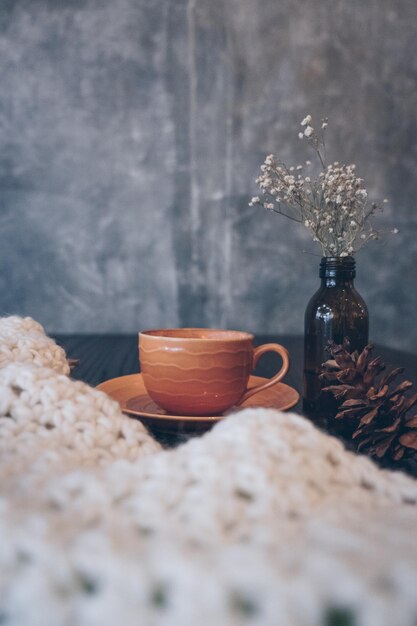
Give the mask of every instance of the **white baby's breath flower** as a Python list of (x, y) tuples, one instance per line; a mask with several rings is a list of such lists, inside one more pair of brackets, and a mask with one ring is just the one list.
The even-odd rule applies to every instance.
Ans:
[[(319, 241), (324, 256), (346, 256), (352, 254), (364, 244), (379, 237), (379, 233), (371, 227), (370, 219), (386, 200), (380, 205), (373, 203), (368, 204), (367, 192), (362, 179), (355, 175), (356, 164), (343, 165), (336, 161), (328, 165), (325, 162), (324, 133), (317, 134), (311, 123), (313, 118), (309, 115), (302, 120), (303, 132), (298, 132), (299, 138), (308, 138), (308, 145), (314, 149), (320, 161), (321, 169), (317, 178), (304, 177), (302, 173), (303, 165), (287, 165), (271, 154), (267, 155), (256, 180), (264, 197), (264, 201), (255, 195), (249, 205), (258, 205), (299, 221), (314, 234), (314, 241)], [(322, 129), (327, 128), (327, 117), (321, 120)], [(305, 165), (310, 166), (312, 161), (306, 160)], [(396, 228), (393, 233), (399, 232)], [(281, 210), (281, 202), (284, 206)]]

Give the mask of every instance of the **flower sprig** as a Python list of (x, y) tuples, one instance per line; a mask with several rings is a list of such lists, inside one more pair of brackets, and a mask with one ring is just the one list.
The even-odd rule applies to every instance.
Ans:
[[(321, 127), (319, 133), (313, 128), (311, 115), (307, 115), (301, 122), (303, 130), (298, 133), (299, 138), (307, 141), (316, 153), (321, 169), (319, 176), (315, 180), (309, 174), (312, 162), (308, 160), (302, 165), (288, 166), (271, 154), (266, 157), (256, 181), (263, 195), (263, 200), (258, 196), (251, 198), (250, 206), (258, 205), (302, 224), (311, 232), (314, 241), (320, 244), (324, 256), (348, 256), (353, 254), (369, 241), (379, 239), (382, 233), (372, 227), (371, 218), (388, 202), (385, 198), (382, 203), (368, 202), (368, 194), (363, 179), (357, 176), (355, 164), (344, 165), (337, 162), (326, 165), (326, 156), (325, 133), (328, 123), (328, 118), (321, 119)], [(389, 232), (398, 233), (397, 228)]]

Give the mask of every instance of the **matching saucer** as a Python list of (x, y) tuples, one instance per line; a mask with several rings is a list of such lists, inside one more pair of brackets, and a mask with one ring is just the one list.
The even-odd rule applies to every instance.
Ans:
[[(147, 393), (143, 382), (142, 375), (138, 373), (108, 380), (98, 385), (97, 389), (103, 391), (119, 403), (123, 412), (129, 415), (137, 417), (146, 425), (155, 430), (162, 432), (178, 432), (191, 433), (202, 432), (209, 429), (215, 423), (221, 420), (226, 415), (239, 408), (255, 407), (272, 408), (284, 411), (289, 409), (296, 405), (299, 399), (299, 394), (295, 389), (283, 383), (278, 383), (248, 399), (238, 407), (230, 409), (224, 414), (212, 416), (187, 416), (175, 415), (168, 413), (153, 402)], [(248, 389), (267, 381), (267, 379), (255, 376), (250, 376)]]

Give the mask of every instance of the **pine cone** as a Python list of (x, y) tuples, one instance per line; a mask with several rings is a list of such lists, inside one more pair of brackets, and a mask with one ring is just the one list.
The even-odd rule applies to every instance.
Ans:
[(406, 397), (406, 392), (414, 385), (407, 380), (396, 386), (391, 384), (403, 372), (403, 368), (396, 368), (382, 376), (385, 366), (380, 357), (372, 358), (373, 344), (367, 345), (360, 355), (357, 351), (350, 353), (350, 341), (345, 338), (342, 345), (330, 343), (328, 349), (332, 358), (323, 364), (321, 379), (329, 383), (323, 390), (332, 393), (339, 407), (334, 419), (343, 421), (357, 450), (378, 458), (397, 460), (416, 455), (417, 449), (417, 415), (407, 416), (407, 412), (417, 403), (417, 394)]

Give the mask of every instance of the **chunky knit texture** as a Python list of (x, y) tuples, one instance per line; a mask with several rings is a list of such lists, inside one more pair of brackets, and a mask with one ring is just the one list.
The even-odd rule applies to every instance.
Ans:
[(0, 368), (12, 362), (25, 363), (32, 363), (38, 366), (48, 367), (59, 373), (68, 375), (70, 370), (65, 354), (64, 350), (59, 346), (50, 338), (46, 336), (43, 327), (37, 322), (29, 318), (20, 318), (16, 316), (6, 317), (0, 320)]
[[(162, 450), (139, 422), (121, 414), (118, 406), (104, 394), (67, 378), (65, 356), (32, 320), (0, 319), (0, 337), (5, 337), (0, 373), (0, 623), (4, 626), (138, 626), (262, 625), (303, 626), (343, 623), (361, 626), (415, 626), (417, 619), (417, 549), (415, 538), (417, 515), (417, 483), (406, 475), (379, 470), (370, 460), (346, 452), (340, 442), (323, 434), (301, 416), (251, 408), (228, 417), (203, 437), (193, 439), (173, 450)], [(37, 332), (37, 348), (26, 348)]]

